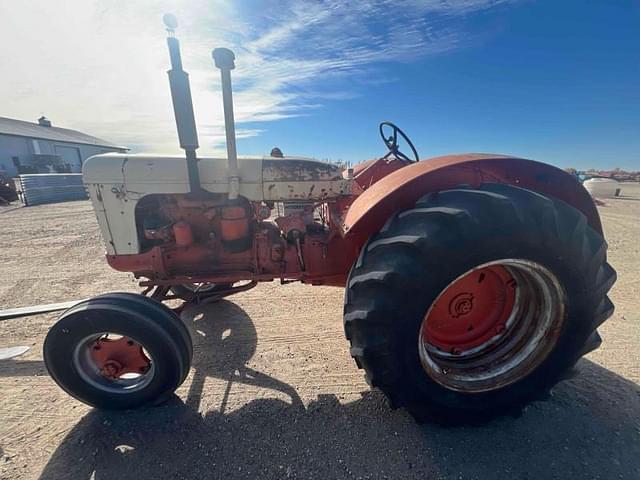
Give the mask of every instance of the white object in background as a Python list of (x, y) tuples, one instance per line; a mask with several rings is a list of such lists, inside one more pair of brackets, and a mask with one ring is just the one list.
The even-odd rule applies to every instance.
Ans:
[(583, 184), (585, 188), (590, 194), (592, 197), (601, 198), (613, 198), (619, 195), (620, 191), (620, 185), (618, 181), (608, 178), (593, 178), (585, 181)]
[(0, 360), (5, 360), (17, 357), (27, 352), (31, 348), (27, 346), (17, 346), (19, 347), (14, 347), (0, 348)]

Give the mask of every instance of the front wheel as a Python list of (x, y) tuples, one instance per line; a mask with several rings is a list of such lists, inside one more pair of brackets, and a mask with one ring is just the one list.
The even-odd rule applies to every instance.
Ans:
[(430, 419), (443, 423), (477, 422), (512, 410), (535, 398), (539, 398), (568, 373), (578, 359), (601, 343), (596, 328), (614, 312), (606, 293), (615, 281), (615, 272), (606, 261), (606, 244), (602, 236), (589, 227), (582, 213), (564, 203), (520, 188), (486, 183), (477, 189), (455, 189), (423, 196), (414, 209), (396, 214), (366, 245), (351, 272), (346, 291), (344, 317), (345, 332), (352, 345), (351, 353), (371, 384), (381, 389), (395, 405), (406, 407), (418, 420)]
[(47, 370), (59, 386), (76, 399), (95, 407), (107, 409), (127, 409), (157, 404), (166, 400), (185, 379), (189, 371), (192, 354), (192, 344), (188, 330), (180, 320), (170, 309), (152, 299), (131, 293), (113, 293), (100, 296), (81, 302), (65, 312), (47, 334), (44, 344), (44, 359)]

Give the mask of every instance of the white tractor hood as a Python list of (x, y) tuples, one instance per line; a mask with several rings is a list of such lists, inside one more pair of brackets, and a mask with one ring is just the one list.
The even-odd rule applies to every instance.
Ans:
[[(135, 254), (140, 252), (135, 219), (135, 207), (140, 199), (150, 194), (182, 194), (190, 192), (185, 157), (135, 154), (103, 154), (88, 158), (83, 167), (83, 181), (89, 193), (105, 242), (108, 254), (112, 255)], [(238, 194), (253, 202), (268, 201), (282, 202), (297, 201), (317, 202), (351, 193), (351, 181), (343, 177), (341, 168), (328, 163), (299, 157), (242, 157), (238, 159), (239, 187)], [(229, 194), (228, 166), (226, 158), (201, 158), (198, 163), (202, 188), (212, 193)]]
[[(340, 167), (332, 164), (302, 157), (238, 157), (238, 166), (240, 181), (239, 194), (253, 201), (270, 200), (275, 201), (298, 200), (322, 200), (350, 193), (350, 181), (344, 178)], [(131, 155), (110, 153), (98, 155), (88, 159), (83, 166), (83, 180), (86, 185), (107, 185), (116, 186), (123, 191), (142, 195), (156, 193), (188, 193), (189, 189), (185, 157), (142, 154)], [(213, 193), (228, 193), (229, 186), (227, 158), (204, 157), (198, 161), (201, 184), (204, 189)]]

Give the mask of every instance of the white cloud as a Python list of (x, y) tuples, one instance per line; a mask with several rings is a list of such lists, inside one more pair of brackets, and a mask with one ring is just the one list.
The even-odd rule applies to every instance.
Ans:
[(323, 84), (349, 75), (361, 78), (364, 83), (394, 80), (365, 78), (372, 65), (382, 62), (406, 62), (459, 47), (467, 42), (469, 37), (457, 22), (467, 14), (495, 6), (508, 0), (377, 0), (345, 2), (341, 0), (244, 2), (191, 0), (141, 1), (111, 0), (35, 0), (27, 2), (0, 0), (0, 15), (4, 20), (0, 33), (0, 64), (4, 66), (0, 81), (0, 115), (32, 120), (45, 113), (57, 125), (74, 128), (123, 144), (154, 151), (177, 151), (177, 143), (166, 74), (168, 63), (161, 17), (167, 10), (176, 14), (180, 23), (177, 34), (182, 43), (185, 69), (189, 72), (203, 152), (220, 149), (224, 139), (218, 72), (214, 67), (209, 53), (214, 46), (231, 46), (235, 51), (237, 68), (234, 72), (236, 118), (240, 137), (259, 135), (267, 128), (242, 127), (248, 122), (267, 122), (311, 113), (325, 101), (346, 98), (359, 93), (346, 88), (328, 90)]

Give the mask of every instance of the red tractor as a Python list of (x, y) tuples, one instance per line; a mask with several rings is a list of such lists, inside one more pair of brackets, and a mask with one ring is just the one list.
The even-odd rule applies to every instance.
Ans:
[[(388, 153), (350, 169), (306, 158), (283, 156), (277, 150), (267, 157), (236, 157), (230, 74), (235, 58), (229, 49), (214, 49), (215, 66), (221, 68), (228, 158), (200, 158), (187, 75), (182, 69), (174, 18), (166, 17), (172, 69), (168, 72), (181, 147), (185, 150), (185, 157), (108, 154), (90, 158), (82, 171), (105, 242), (109, 266), (140, 278), (144, 294), (112, 293), (86, 300), (66, 311), (48, 333), (43, 353), (50, 375), (69, 395), (99, 408), (122, 409), (157, 404), (167, 399), (188, 375), (193, 350), (188, 331), (174, 311), (160, 302), (177, 297), (189, 302), (211, 302), (266, 281), (296, 282), (345, 287), (344, 330), (357, 366), (365, 371), (369, 384), (382, 390), (394, 405), (408, 409), (416, 418), (472, 419), (504, 412), (542, 395), (569, 373), (578, 359), (599, 346), (601, 339), (595, 329), (614, 312), (607, 293), (617, 277), (606, 259), (607, 246), (596, 207), (587, 191), (570, 174), (546, 164), (520, 158), (490, 154), (453, 155), (420, 161), (414, 147), (399, 127), (385, 121), (379, 128)], [(411, 156), (400, 151), (399, 139), (409, 145)]]

